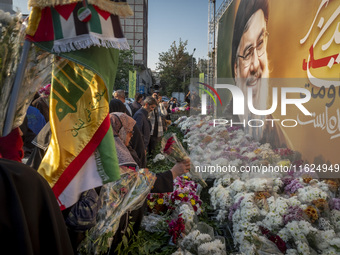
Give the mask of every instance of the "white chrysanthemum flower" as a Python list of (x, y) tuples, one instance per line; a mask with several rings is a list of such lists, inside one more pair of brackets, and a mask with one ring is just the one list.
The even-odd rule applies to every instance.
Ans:
[(213, 187), (209, 189), (210, 199), (211, 197), (211, 203), (214, 209), (226, 209), (231, 206), (231, 202), (232, 202), (231, 198), (229, 194), (229, 189), (225, 188), (220, 184), (216, 187)]
[(298, 252), (304, 255), (309, 255), (310, 253), (309, 247), (307, 243), (299, 241), (296, 241), (297, 249)]
[(282, 182), (281, 178), (275, 178), (273, 181), (273, 191), (277, 193), (278, 193), (283, 186), (283, 180)]
[(236, 192), (239, 192), (247, 190), (245, 188), (245, 184), (244, 182), (239, 180), (235, 180), (230, 186), (230, 190), (231, 189)]
[(298, 255), (298, 251), (294, 249), (287, 249), (286, 251), (286, 255)]
[(194, 244), (198, 246), (204, 243), (212, 241), (212, 237), (208, 234), (199, 234), (196, 238), (194, 242), (196, 243)]
[(228, 215), (228, 211), (226, 210), (221, 209), (219, 210), (218, 211), (218, 215), (217, 213), (216, 219), (217, 221), (222, 222), (226, 219)]
[(255, 244), (249, 242), (245, 240), (240, 247), (240, 252), (243, 254), (251, 255), (255, 255), (257, 250)]
[(190, 208), (188, 204), (182, 204), (179, 209), (179, 214), (183, 214), (182, 215), (181, 217), (185, 220), (184, 221), (191, 223), (189, 222), (193, 222), (195, 214), (195, 212), (191, 207)]
[(330, 192), (329, 187), (329, 185), (324, 181), (320, 182), (319, 181), (316, 185), (318, 188), (327, 193)]
[(220, 178), (215, 180), (214, 182), (214, 186), (222, 185), (223, 187), (227, 187), (231, 185), (232, 181), (228, 174)]
[(296, 196), (295, 196), (288, 198), (288, 204), (291, 206), (300, 206), (301, 204), (301, 203)]
[(246, 152), (248, 153), (244, 153), (243, 156), (248, 157), (250, 159), (256, 158), (258, 156), (253, 152)]
[(301, 232), (305, 235), (310, 235), (308, 234), (314, 235), (316, 234), (318, 230), (311, 225), (311, 223), (304, 220), (300, 220), (302, 221), (298, 221), (298, 226)]
[(226, 253), (225, 246), (220, 240), (216, 239), (216, 240), (202, 244), (198, 247), (198, 254), (203, 255), (208, 255), (212, 254), (221, 255), (225, 255)]
[(317, 244), (316, 242), (317, 247), (321, 250), (325, 250), (329, 248), (330, 246), (330, 245), (329, 241), (335, 237), (336, 235), (334, 231), (335, 230), (330, 230), (326, 231), (319, 231), (316, 236)]
[(338, 250), (334, 249), (336, 248), (330, 247), (328, 249), (324, 250), (322, 254), (325, 255), (337, 255), (339, 254)]
[(263, 191), (267, 191), (271, 190), (272, 184), (272, 179), (266, 178), (253, 178), (249, 180), (244, 184), (249, 192)]
[(271, 231), (278, 229), (281, 226), (283, 226), (283, 219), (281, 215), (273, 212), (269, 212), (266, 216), (265, 218), (261, 223), (262, 225)]
[(340, 211), (334, 209), (333, 211), (332, 209), (330, 216), (330, 220), (334, 227), (337, 232), (340, 232)]
[(298, 199), (303, 203), (308, 204), (306, 203), (310, 203), (314, 200), (321, 199), (327, 199), (328, 196), (327, 193), (316, 187), (307, 186), (298, 190)]
[(155, 163), (157, 162), (165, 159), (165, 156), (163, 154), (159, 153), (160, 154), (157, 154), (153, 160), (154, 164)]
[(290, 237), (290, 233), (288, 232), (286, 228), (284, 228), (280, 230), (277, 235), (284, 241), (286, 242), (288, 241)]
[(184, 237), (180, 244), (181, 246), (182, 247), (187, 250), (191, 250), (195, 248), (195, 240), (198, 235), (200, 235), (200, 231), (198, 230), (194, 230)]

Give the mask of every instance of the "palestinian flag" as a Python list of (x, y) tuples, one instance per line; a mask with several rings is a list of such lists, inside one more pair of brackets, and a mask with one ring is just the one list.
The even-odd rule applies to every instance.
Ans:
[[(70, 52), (88, 48), (94, 46), (122, 49), (130, 49), (127, 41), (123, 34), (120, 23), (119, 16), (110, 12), (106, 9), (101, 9), (100, 3), (115, 4), (110, 9), (114, 12), (116, 4), (121, 10), (117, 13), (130, 14), (128, 7), (123, 13), (121, 4), (110, 1), (99, 0), (97, 5), (88, 5), (78, 1), (68, 1), (73, 3), (62, 5), (55, 5), (52, 7), (44, 6), (43, 8), (34, 6), (30, 16), (28, 29), (26, 31), (28, 39), (34, 42), (46, 42), (40, 45), (46, 50), (53, 53)], [(81, 14), (86, 8), (90, 15), (90, 19), (86, 22), (80, 20)]]
[[(109, 118), (109, 102), (112, 93), (118, 61), (119, 49), (129, 49), (128, 45), (120, 27), (119, 18), (115, 12), (127, 14), (129, 9), (119, 1), (108, 1), (100, 0), (98, 5), (91, 5), (85, 6), (91, 11), (91, 19), (86, 22), (79, 21), (78, 13), (84, 6), (83, 2), (76, 1), (54, 0), (54, 5), (41, 6), (48, 1), (32, 1), (28, 4), (34, 7), (30, 16), (27, 39), (32, 41), (37, 46), (49, 52), (57, 55), (54, 60), (52, 76), (50, 100), (50, 120), (52, 135), (49, 147), (38, 171), (49, 183), (62, 210), (77, 202), (82, 192), (119, 179), (120, 175), (113, 134)], [(101, 9), (105, 4), (109, 4), (105, 10)], [(113, 8), (116, 3), (117, 9)]]

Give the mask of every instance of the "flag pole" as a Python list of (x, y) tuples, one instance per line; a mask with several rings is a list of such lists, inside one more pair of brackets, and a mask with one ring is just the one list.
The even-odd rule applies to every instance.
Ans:
[(19, 92), (24, 77), (24, 73), (26, 68), (28, 55), (31, 44), (31, 42), (27, 40), (24, 41), (23, 49), (21, 57), (16, 74), (13, 87), (11, 93), (8, 109), (6, 115), (6, 119), (4, 125), (3, 132), (3, 136), (6, 136), (11, 132), (14, 119), (15, 115), (16, 108)]

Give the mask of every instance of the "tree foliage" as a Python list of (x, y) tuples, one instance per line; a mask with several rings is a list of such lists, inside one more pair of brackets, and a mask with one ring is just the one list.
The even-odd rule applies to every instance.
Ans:
[(134, 70), (134, 66), (132, 65), (133, 59), (134, 49), (129, 49), (131, 50), (121, 50), (119, 53), (119, 57), (117, 70), (114, 87), (114, 90), (121, 89), (126, 90), (127, 88), (128, 83), (129, 79), (129, 70), (133, 71)]
[[(190, 83), (192, 60), (192, 55), (188, 53), (186, 47), (189, 41), (183, 41), (180, 39), (177, 46), (176, 41), (172, 43), (169, 50), (165, 52), (159, 53), (159, 61), (157, 64), (157, 68), (159, 71), (160, 77), (160, 81), (163, 93), (165, 92), (166, 95), (170, 96), (172, 92), (187, 92)], [(193, 58), (193, 65), (194, 77), (198, 77), (198, 72), (195, 58)]]
[(199, 59), (198, 62), (198, 69), (200, 73), (204, 73), (207, 74), (208, 70), (208, 61), (205, 59)]

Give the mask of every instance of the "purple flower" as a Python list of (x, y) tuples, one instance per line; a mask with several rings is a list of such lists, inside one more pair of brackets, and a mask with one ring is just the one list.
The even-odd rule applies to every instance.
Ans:
[(284, 178), (284, 184), (286, 184), (285, 188), (284, 189), (285, 192), (289, 194), (295, 193), (297, 190), (304, 187), (299, 181), (298, 179), (289, 179), (285, 180)]
[(330, 209), (334, 210), (333, 209), (340, 211), (340, 198), (332, 198), (329, 203), (330, 207)]
[(292, 221), (299, 221), (304, 219), (303, 215), (304, 213), (302, 209), (298, 206), (289, 206), (288, 210), (287, 208), (287, 213), (284, 215), (283, 216), (284, 224), (286, 224)]
[(230, 132), (230, 133), (235, 131), (241, 128), (237, 126), (231, 126), (233, 127), (229, 126), (231, 127), (227, 127), (228, 132)]
[(232, 221), (232, 217), (235, 212), (240, 206), (241, 202), (244, 198), (245, 197), (241, 197), (238, 202), (234, 203), (230, 208), (229, 211), (228, 220), (231, 221)]

